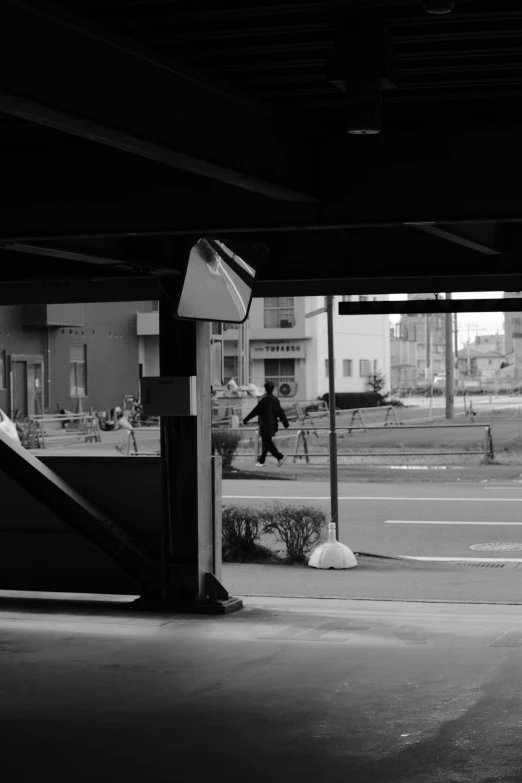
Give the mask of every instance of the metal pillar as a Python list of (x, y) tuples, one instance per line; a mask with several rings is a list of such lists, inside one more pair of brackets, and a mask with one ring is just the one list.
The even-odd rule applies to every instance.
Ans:
[[(452, 313), (445, 313), (445, 325), (446, 331), (445, 335), (446, 363), (446, 419), (453, 419), (454, 413), (454, 369), (453, 356), (452, 333), (452, 322), (453, 320)], [(448, 300), (452, 299), (452, 293), (445, 293)]]
[(333, 296), (327, 296), (326, 300), (328, 339), (328, 364), (329, 386), (330, 448), (330, 481), (331, 503), (331, 522), (335, 523), (336, 537), (339, 541), (338, 497), (337, 449), (336, 432), (335, 384), (334, 330), (333, 319)]

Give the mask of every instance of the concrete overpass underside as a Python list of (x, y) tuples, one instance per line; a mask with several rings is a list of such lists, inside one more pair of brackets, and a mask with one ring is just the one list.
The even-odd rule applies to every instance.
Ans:
[[(172, 320), (172, 303), (161, 293), (160, 280), (175, 290), (189, 248), (202, 235), (265, 243), (271, 249), (256, 286), (256, 296), (506, 290), (522, 290), (521, 105), (522, 11), (515, 2), (460, 0), (451, 15), (430, 15), (417, 0), (354, 2), (243, 1), (127, 2), (120, 0), (69, 0), (53, 4), (36, 0), (5, 0), (0, 9), (0, 61), (4, 78), (0, 95), (0, 304), (161, 300), (161, 374), (199, 376), (199, 417), (164, 420), (160, 491), (163, 500), (156, 536), (154, 599), (168, 605), (225, 605), (227, 592), (220, 589), (214, 554), (208, 368), (205, 327)], [(0, 441), (0, 470), (30, 491), (33, 466), (12, 460), (8, 446)], [(94, 535), (101, 522), (93, 512), (80, 533), (115, 562), (117, 548), (108, 533)], [(70, 525), (75, 511), (59, 505), (49, 475), (38, 498)]]

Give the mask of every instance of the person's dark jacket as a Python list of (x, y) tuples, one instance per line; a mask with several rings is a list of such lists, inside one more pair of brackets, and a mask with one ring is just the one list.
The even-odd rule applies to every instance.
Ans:
[(290, 426), (278, 398), (271, 394), (266, 394), (248, 415), (243, 419), (243, 424), (247, 424), (253, 417), (258, 416), (261, 438), (270, 439), (276, 434), (278, 427), (278, 420), (280, 420), (286, 429)]

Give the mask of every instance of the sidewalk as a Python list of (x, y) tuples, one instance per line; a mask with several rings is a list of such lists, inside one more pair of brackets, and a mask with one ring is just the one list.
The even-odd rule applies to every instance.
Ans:
[(354, 569), (333, 571), (315, 569), (303, 566), (233, 564), (223, 564), (223, 582), (231, 595), (242, 596), (259, 596), (397, 601), (456, 602), (475, 604), (522, 604), (522, 564), (513, 563), (497, 564), (491, 563), (469, 566), (441, 563), (432, 563), (365, 556), (358, 556), (358, 567)]
[[(357, 483), (363, 482), (388, 483), (422, 482), (435, 483), (464, 482), (478, 483), (488, 481), (513, 481), (520, 480), (522, 476), (522, 465), (486, 465), (482, 464), (457, 466), (449, 465), (436, 465), (435, 460), (433, 465), (410, 465), (406, 467), (399, 467), (360, 465), (338, 465), (338, 482), (351, 481)], [(329, 477), (329, 465), (307, 464), (302, 461), (294, 464), (291, 458), (288, 458), (284, 465), (280, 468), (257, 469), (238, 460), (235, 465), (235, 470), (225, 472), (222, 478), (240, 480), (245, 479), (290, 481), (295, 480), (326, 481)]]

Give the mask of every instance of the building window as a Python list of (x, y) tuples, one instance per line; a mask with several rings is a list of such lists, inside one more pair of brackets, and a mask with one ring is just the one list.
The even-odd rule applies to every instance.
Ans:
[(237, 378), (238, 374), (238, 356), (224, 356), (224, 380), (225, 384), (229, 382), (232, 378)]
[(70, 348), (70, 397), (85, 397), (87, 393), (86, 362), (86, 345), (72, 345)]
[(0, 350), (0, 389), (3, 389), (7, 388), (7, 373), (6, 358), (6, 354), (5, 350)]
[(489, 365), (492, 365), (493, 364), (493, 360), (491, 359), (489, 359), (488, 362)]
[(375, 359), (373, 362), (373, 372), (374, 374), (378, 372), (378, 360)]
[(288, 359), (265, 359), (264, 362), (265, 382), (271, 381), (277, 389), (281, 383), (295, 382), (295, 359)]
[(151, 310), (154, 312), (159, 311), (159, 301), (157, 300), (153, 300), (152, 303)]
[(362, 302), (367, 302), (368, 300), (368, 296), (360, 295), (359, 297), (359, 301)]
[(264, 328), (291, 328), (295, 326), (294, 297), (266, 297), (264, 300)]
[(350, 295), (343, 295), (342, 297), (342, 301), (345, 302), (351, 302), (352, 298), (352, 296)]
[(351, 377), (352, 375), (352, 360), (350, 359), (344, 359), (343, 362), (343, 377)]
[(361, 358), (360, 362), (360, 366), (359, 371), (360, 377), (369, 377), (371, 374), (371, 361), (369, 360), (362, 360)]

